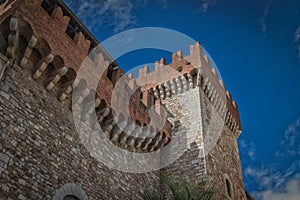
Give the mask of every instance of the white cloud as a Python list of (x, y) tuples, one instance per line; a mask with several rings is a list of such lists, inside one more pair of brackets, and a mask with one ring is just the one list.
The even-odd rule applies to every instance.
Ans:
[(93, 0), (80, 0), (76, 2), (76, 3), (70, 0), (66, 0), (73, 8), (76, 15), (92, 30), (96, 27), (105, 26), (112, 26), (115, 33), (124, 29), (136, 25), (136, 19), (133, 13), (133, 9), (134, 9), (132, 1), (118, 0), (107, 0), (103, 1)]
[(157, 0), (159, 4), (161, 4), (163, 8), (167, 8), (169, 4), (169, 0)]
[(249, 149), (247, 153), (248, 153), (248, 156), (252, 159), (256, 158), (255, 157), (255, 153), (254, 149)]
[[(135, 27), (138, 22), (137, 18), (134, 13), (139, 9), (146, 6), (147, 3), (151, 3), (147, 0), (135, 0), (131, 1), (125, 0), (106, 0), (102, 1), (94, 0), (80, 0), (76, 1), (72, 0), (64, 0), (73, 10), (76, 15), (82, 20), (84, 24), (86, 24), (89, 29), (93, 30), (97, 27), (105, 26), (112, 27), (115, 33), (126, 29)], [(166, 8), (169, 0), (158, 0), (154, 2), (160, 5), (164, 8)]]
[[(245, 169), (244, 174), (248, 181), (247, 184), (251, 186), (255, 186), (256, 191), (251, 191), (251, 194), (258, 199), (264, 200), (269, 199), (282, 199), (286, 200), (295, 199), (300, 199), (299, 193), (300, 175), (295, 176), (295, 174), (299, 173), (300, 165), (299, 155), (300, 149), (300, 118), (289, 125), (284, 133), (284, 138), (281, 142), (280, 149), (281, 150), (276, 152), (277, 159), (270, 165), (266, 166), (254, 167), (250, 167), (250, 166)], [(239, 141), (239, 144), (242, 149), (244, 148), (247, 150), (249, 146), (245, 141)], [(296, 186), (295, 180), (297, 180), (298, 187), (294, 187)]]
[(296, 120), (293, 124), (289, 125), (289, 126), (285, 133), (285, 138), (289, 143), (289, 145), (293, 146), (295, 144), (297, 135), (299, 135), (300, 129), (300, 118)]
[(245, 140), (239, 140), (240, 151), (242, 155), (246, 155), (247, 156), (252, 160), (256, 159), (255, 158), (255, 153), (256, 149), (255, 145), (253, 141), (246, 142)]
[(266, 4), (265, 5), (263, 14), (259, 21), (259, 23), (261, 26), (262, 31), (264, 35), (264, 39), (266, 37), (267, 33), (267, 16), (268, 18), (270, 8), (273, 0), (268, 0)]
[(299, 118), (291, 124), (288, 127), (285, 132), (285, 138), (281, 141), (281, 145), (283, 148), (279, 151), (276, 152), (276, 156), (280, 157), (287, 156), (300, 156), (300, 118)]
[[(287, 169), (283, 171), (282, 170), (278, 170), (275, 165), (273, 165), (269, 167), (261, 166), (263, 167), (247, 167), (245, 171), (244, 172), (245, 176), (250, 180), (250, 185), (256, 185), (254, 186), (258, 189), (257, 190), (253, 192), (254, 191), (251, 192), (256, 199), (269, 199), (267, 198), (271, 196), (269, 195), (281, 194), (285, 191), (281, 190), (289, 185), (287, 183), (295, 179), (295, 174), (300, 166), (300, 162), (296, 161)], [(270, 199), (274, 199), (278, 200), (275, 198), (268, 198)], [(297, 178), (299, 178), (298, 175)]]
[(247, 167), (245, 171), (245, 176), (247, 176), (252, 182), (256, 184), (257, 187), (261, 190), (266, 189), (264, 188), (269, 188), (273, 185), (273, 181), (279, 179), (277, 173), (275, 173), (273, 169), (264, 167), (258, 168)]
[[(170, 0), (157, 0), (153, 1), (147, 0), (130, 0), (132, 1), (124, 0), (105, 0), (101, 1), (95, 0), (80, 0), (76, 1), (72, 0), (64, 0), (72, 9), (74, 12), (83, 22), (91, 30), (95, 30), (95, 28), (103, 26), (107, 27), (111, 27), (115, 33), (131, 28), (138, 26), (138, 20), (136, 14), (138, 11), (145, 7), (149, 4), (157, 4), (160, 8), (165, 9), (169, 7), (174, 3)], [(208, 10), (208, 8), (216, 4), (218, 0), (194, 0), (200, 4), (200, 9), (204, 12)]]
[(200, 4), (200, 7), (201, 11), (206, 12), (209, 8), (209, 7), (213, 6), (217, 4), (217, 0), (196, 0), (196, 2)]
[(269, 173), (269, 170), (264, 168), (259, 169), (255, 168), (247, 167), (245, 171), (245, 175), (248, 176), (249, 176), (260, 179), (265, 176)]
[(300, 194), (300, 175), (298, 174), (286, 183), (285, 188), (284, 190), (268, 190), (260, 192), (254, 194), (257, 199), (266, 200), (274, 199), (275, 200), (299, 200)]
[(300, 42), (300, 26), (299, 26), (296, 31), (295, 36), (295, 40), (296, 42)]
[(296, 31), (295, 34), (295, 42), (297, 46), (298, 54), (299, 60), (300, 58), (300, 26), (299, 26)]

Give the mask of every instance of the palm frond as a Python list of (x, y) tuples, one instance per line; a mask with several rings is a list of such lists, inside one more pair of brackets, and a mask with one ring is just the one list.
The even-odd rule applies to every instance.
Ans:
[[(215, 190), (210, 187), (208, 187), (206, 183), (194, 184), (189, 184), (182, 180), (175, 180), (169, 176), (165, 175), (161, 175), (160, 180), (161, 184), (164, 184), (168, 186), (173, 196), (173, 200), (212, 200), (215, 198), (216, 194)], [(144, 200), (162, 200), (163, 198), (163, 194), (162, 194), (157, 191), (152, 191), (154, 192), (146, 192), (144, 196)]]
[(160, 193), (156, 190), (150, 192), (148, 191), (147, 190), (143, 196), (143, 199), (146, 200), (163, 200), (163, 199)]

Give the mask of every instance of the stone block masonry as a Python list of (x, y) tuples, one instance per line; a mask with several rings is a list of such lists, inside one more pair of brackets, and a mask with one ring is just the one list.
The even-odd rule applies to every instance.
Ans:
[[(237, 141), (242, 129), (237, 106), (207, 56), (199, 43), (190, 46), (190, 54), (184, 58), (181, 50), (172, 55), (172, 61), (169, 65), (176, 73), (161, 74), (165, 66), (165, 58), (155, 62), (155, 69), (152, 73), (147, 66), (139, 70), (139, 80), (154, 80), (158, 83), (137, 87), (138, 80), (131, 74), (127, 76), (106, 51), (63, 2), (59, 0), (7, 0), (0, 2), (0, 175), (0, 199), (53, 199), (76, 198), (81, 200), (92, 199), (141, 199), (144, 192), (159, 189), (159, 180), (162, 173), (192, 183), (206, 182), (219, 192), (217, 199), (246, 199), (238, 150)], [(99, 136), (96, 126), (103, 128), (104, 134), (116, 147), (129, 152), (144, 153), (156, 151), (158, 157), (153, 164), (141, 159), (135, 164), (164, 166), (184, 146), (187, 150), (174, 162), (162, 169), (146, 173), (127, 173), (113, 169), (95, 159), (93, 155), (98, 153), (112, 163), (115, 158), (100, 151), (89, 152), (103, 148), (93, 137)], [(130, 115), (126, 119), (121, 111), (122, 103), (115, 109), (111, 108), (111, 95), (121, 77), (125, 77), (124, 86), (132, 95), (128, 106)], [(156, 104), (160, 104), (169, 113), (162, 130), (154, 130), (150, 122), (149, 109)], [(95, 90), (88, 88), (91, 83), (76, 76), (82, 63), (86, 59), (90, 68), (87, 74), (92, 81), (100, 70), (99, 65), (107, 66)], [(83, 121), (82, 129), (90, 131), (90, 135), (79, 135), (75, 127), (72, 111), (76, 114), (78, 107), (84, 107), (84, 113), (78, 114), (78, 118)], [(177, 141), (178, 146), (173, 146), (165, 151), (160, 151), (173, 141)], [(90, 115), (96, 111), (96, 119), (92, 120)], [(81, 141), (89, 141), (88, 145), (84, 145)], [(161, 76), (168, 79), (161, 82)], [(91, 50), (97, 46), (96, 51)], [(125, 162), (120, 165), (127, 166)]]
[[(216, 199), (246, 199), (241, 168), (239, 161), (239, 154), (237, 144), (237, 139), (241, 131), (241, 127), (236, 104), (232, 100), (222, 81), (218, 79), (216, 71), (210, 66), (210, 62), (207, 56), (202, 57), (202, 48), (199, 43), (191, 46), (191, 55), (182, 59), (182, 53), (173, 54), (173, 60), (170, 66), (175, 67), (180, 65), (187, 64), (183, 69), (183, 73), (177, 77), (172, 77), (147, 89), (153, 92), (156, 98), (160, 99), (170, 113), (170, 121), (174, 121), (173, 124), (172, 135), (181, 131), (180, 128), (184, 129), (186, 136), (187, 150), (178, 160), (163, 169), (163, 173), (170, 175), (178, 179), (182, 179), (192, 184), (196, 184), (204, 182), (216, 189), (218, 195)], [(143, 74), (143, 78), (151, 77), (155, 77), (156, 70), (147, 74)], [(191, 67), (189, 60), (201, 66), (195, 68)], [(199, 55), (193, 55), (200, 52), (200, 61), (196, 59)], [(175, 121), (177, 121), (181, 127), (176, 127)]]
[[(164, 100), (163, 99), (163, 103), (171, 114), (174, 119), (180, 121), (181, 125), (185, 132), (186, 136), (186, 140), (187, 144), (185, 146), (187, 150), (180, 158), (169, 166), (164, 169), (165, 173), (170, 174), (176, 178), (180, 178), (190, 183), (198, 183), (203, 182), (206, 174), (206, 170), (204, 157), (204, 153), (202, 124), (200, 97), (199, 92), (199, 88), (196, 87), (188, 91), (171, 97)], [(176, 130), (173, 130), (173, 134), (175, 134)]]
[(144, 191), (153, 189), (158, 186), (159, 172), (153, 172), (142, 174), (132, 174), (122, 172), (108, 168), (94, 159), (79, 140), (78, 135), (75, 129), (71, 111), (64, 105), (59, 102), (55, 96), (51, 96), (43, 87), (32, 79), (28, 71), (24, 71), (18, 66), (14, 66), (7, 70), (0, 83), (0, 134), (1, 139), (0, 148), (0, 169), (1, 185), (0, 193), (1, 199), (52, 199), (56, 191), (64, 185), (68, 183), (75, 183), (83, 189), (90, 199), (140, 199)]

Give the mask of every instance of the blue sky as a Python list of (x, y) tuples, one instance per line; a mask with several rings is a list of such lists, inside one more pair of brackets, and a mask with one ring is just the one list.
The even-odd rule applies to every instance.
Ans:
[[(75, 13), (87, 26), (100, 42), (117, 33), (132, 28), (152, 26), (172, 29), (183, 33), (199, 41), (211, 55), (218, 67), (226, 86), (239, 106), (243, 128), (243, 132), (239, 140), (241, 159), (246, 189), (258, 199), (299, 199), (300, 195), (300, 59), (300, 0), (290, 0), (286, 2), (276, 0), (262, 0), (246, 1), (230, 0), (226, 1), (214, 0), (189, 0), (185, 1), (159, 0), (135, 0), (131, 1), (121, 0), (81, 0), (77, 1), (65, 0)], [(168, 52), (147, 49), (133, 52), (116, 60), (124, 70), (146, 63), (153, 62), (164, 56), (169, 62), (172, 55)], [(187, 55), (188, 44), (183, 49)]]

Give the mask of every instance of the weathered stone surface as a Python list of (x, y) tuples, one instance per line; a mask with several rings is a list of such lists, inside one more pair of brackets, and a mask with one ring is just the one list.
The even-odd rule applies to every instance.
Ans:
[[(1, 135), (0, 158), (0, 165), (1, 187), (3, 188), (0, 192), (1, 198), (8, 199), (52, 199), (56, 191), (67, 183), (75, 183), (81, 186), (90, 199), (140, 199), (143, 192), (146, 190), (157, 187), (159, 177), (157, 172), (138, 174), (125, 173), (110, 169), (103, 165), (93, 158), (81, 142), (75, 129), (73, 122), (72, 114), (67, 107), (62, 104), (57, 100), (56, 95), (46, 95), (42, 92), (44, 88), (32, 79), (28, 71), (17, 74), (13, 79), (10, 75), (10, 70), (8, 70), (5, 79), (1, 80), (0, 85), (0, 90), (5, 96), (1, 95), (0, 102), (0, 131)], [(6, 92), (2, 89), (11, 88)]]
[[(88, 131), (90, 135), (79, 136), (75, 128), (71, 108), (71, 92), (84, 81), (75, 79), (80, 66), (93, 46), (97, 43), (89, 33), (81, 27), (82, 32), (76, 32), (73, 36), (68, 30), (68, 25), (71, 19), (76, 21), (68, 9), (63, 10), (60, 3), (46, 9), (40, 5), (42, 1), (30, 0), (19, 3), (8, 1), (0, 5), (0, 11), (4, 11), (0, 16), (0, 137), (0, 168), (1, 184), (0, 197), (6, 199), (62, 199), (64, 195), (71, 194), (87, 199), (141, 199), (144, 192), (159, 188), (159, 173), (169, 173), (173, 178), (183, 179), (190, 183), (199, 183), (205, 181), (217, 188), (222, 195), (217, 199), (245, 199), (244, 188), (236, 138), (241, 134), (241, 129), (237, 106), (211, 66), (208, 56), (202, 56), (203, 50), (198, 42), (190, 47), (190, 54), (183, 59), (181, 50), (172, 56), (171, 68), (183, 70), (174, 78), (172, 73), (168, 74), (171, 78), (168, 82), (158, 83), (149, 90), (148, 86), (137, 88), (137, 81), (130, 75), (125, 90), (133, 93), (129, 103), (129, 110), (132, 122), (123, 119), (124, 127), (133, 135), (126, 135), (106, 119), (111, 117), (111, 96), (116, 83), (124, 73), (121, 69), (107, 69), (95, 90), (98, 101), (97, 106), (99, 118), (91, 122), (90, 115), (94, 108), (87, 99), (91, 91), (87, 89), (74, 103), (88, 105), (83, 116), (78, 116), (85, 119), (82, 129)], [(152, 165), (161, 166), (182, 144), (188, 149), (176, 161), (162, 170), (147, 173), (133, 174), (118, 171), (110, 168), (94, 159), (94, 155), (107, 156), (96, 150), (103, 148), (97, 140), (91, 140), (90, 136), (99, 136), (98, 132), (90, 128), (88, 123), (94, 123), (92, 127), (105, 123), (106, 133), (113, 143), (131, 151), (140, 152), (156, 151), (172, 140), (178, 139), (179, 143), (158, 156)], [(149, 126), (150, 122), (149, 111), (154, 104), (158, 104), (166, 108), (169, 115), (160, 135), (151, 130), (152, 138), (139, 138), (135, 141), (132, 136), (143, 134), (148, 136), (150, 132)], [(92, 70), (88, 72), (88, 78), (93, 80), (99, 70), (97, 64), (108, 64), (112, 59), (102, 48), (101, 53), (94, 55), (95, 60), (91, 60)], [(149, 73), (149, 67), (140, 70), (140, 77), (155, 81), (167, 74)], [(162, 59), (155, 64), (156, 71), (163, 69), (166, 60)], [(225, 186), (227, 179), (230, 183), (232, 193), (230, 198)], [(135, 164), (149, 165), (149, 160), (142, 160)], [(113, 162), (115, 157), (110, 155), (106, 162)], [(18, 22), (18, 26), (9, 24), (11, 19)], [(144, 127), (130, 126), (134, 122)], [(121, 103), (115, 111), (125, 106)], [(82, 141), (88, 141), (88, 146), (83, 145)], [(123, 102), (122, 95), (117, 100)], [(3, 6), (10, 2), (8, 7)], [(95, 151), (90, 153), (87, 149)]]

